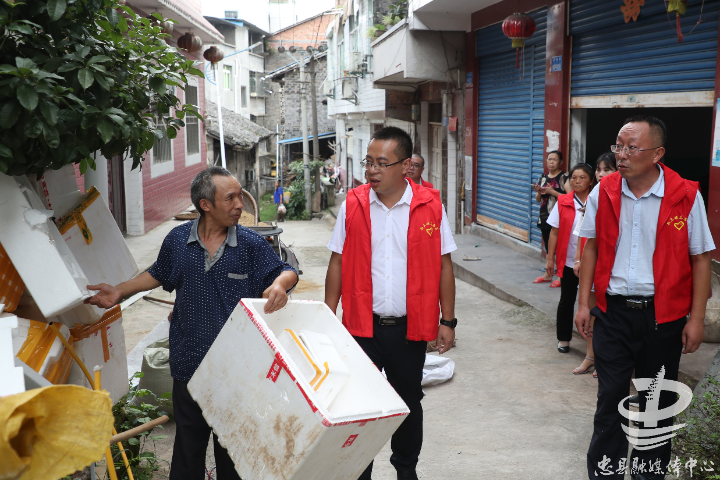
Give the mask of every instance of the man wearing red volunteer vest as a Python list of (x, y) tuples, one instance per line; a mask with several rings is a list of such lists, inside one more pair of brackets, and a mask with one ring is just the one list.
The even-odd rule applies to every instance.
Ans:
[(417, 154), (412, 154), (411, 160), (406, 177), (411, 179), (418, 185), (428, 188), (434, 188), (433, 184), (429, 182), (423, 180), (421, 176), (424, 170), (425, 163), (424, 159), (421, 155)]
[[(384, 369), (388, 380), (410, 409), (410, 413), (392, 437), (390, 461), (396, 470), (398, 479), (417, 480), (416, 468), (422, 444), (423, 422), (421, 379), (428, 340), (436, 340), (439, 353), (445, 353), (451, 348), (455, 337), (454, 330), (457, 321), (454, 317), (455, 284), (450, 253), (456, 249), (438, 191), (419, 186), (405, 178), (411, 160), (412, 142), (407, 132), (395, 127), (384, 127), (373, 134), (363, 164), (369, 183), (350, 190), (339, 212), (334, 232), (328, 247), (333, 252), (328, 267), (325, 290), (325, 302), (335, 312), (342, 296), (343, 323), (378, 369)], [(360, 476), (360, 480), (371, 480), (372, 462)]]
[[(670, 433), (674, 417), (665, 415), (660, 411), (677, 403), (676, 393), (663, 388), (657, 379), (677, 381), (681, 353), (693, 353), (703, 341), (703, 325), (710, 284), (710, 251), (715, 248), (708, 226), (703, 202), (696, 183), (682, 179), (679, 175), (659, 162), (665, 154), (666, 126), (658, 118), (641, 116), (627, 119), (611, 149), (617, 157), (618, 172), (604, 177), (589, 197), (580, 236), (588, 238), (583, 254), (580, 275), (579, 306), (575, 323), (584, 338), (592, 334), (598, 380), (598, 402), (587, 460), (589, 478), (623, 479), (626, 469), (634, 480), (665, 479), (671, 454), (671, 440), (661, 437)], [(641, 419), (639, 437), (641, 441), (653, 436), (659, 439), (643, 444), (639, 442), (628, 457), (628, 441), (624, 430), (629, 422), (618, 409), (628, 409), (629, 387), (634, 369), (636, 379), (649, 379), (656, 386), (640, 392), (640, 412), (659, 412), (657, 423), (651, 418)], [(589, 312), (588, 299), (594, 281), (597, 306)], [(594, 329), (590, 328), (590, 314), (595, 316)]]

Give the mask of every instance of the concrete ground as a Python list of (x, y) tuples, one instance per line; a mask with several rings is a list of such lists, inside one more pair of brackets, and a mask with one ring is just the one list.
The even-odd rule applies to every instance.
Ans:
[[(502, 300), (461, 280), (457, 282), (457, 346), (446, 354), (456, 362), (455, 374), (451, 382), (426, 388), (424, 445), (418, 468), (419, 478), (428, 479), (580, 479), (585, 478), (585, 455), (591, 434), (597, 384), (591, 375), (575, 376), (570, 372), (582, 361), (583, 354), (575, 348), (567, 356), (557, 352), (553, 319), (531, 307), (520, 307)], [(296, 251), (303, 274), (292, 298), (322, 300), (325, 273), (330, 253), (325, 247), (333, 230), (329, 222), (316, 220), (308, 222), (283, 222), (281, 239)], [(168, 314), (170, 306), (146, 300), (140, 300), (125, 310), (123, 315), (126, 334), (126, 347), (129, 352), (139, 340)], [(387, 444), (376, 458), (373, 478), (377, 480), (395, 480), (394, 470), (389, 463), (390, 450)], [(156, 453), (162, 459), (170, 461), (175, 426), (169, 423), (163, 431), (157, 430), (153, 434), (168, 434), (169, 438), (158, 443)], [(151, 241), (138, 241), (146, 257), (152, 257)], [(151, 293), (151, 297), (171, 299), (160, 289)], [(152, 233), (158, 249), (163, 235)], [(207, 465), (214, 465), (210, 447)], [(173, 226), (164, 223), (161, 232), (168, 231)]]

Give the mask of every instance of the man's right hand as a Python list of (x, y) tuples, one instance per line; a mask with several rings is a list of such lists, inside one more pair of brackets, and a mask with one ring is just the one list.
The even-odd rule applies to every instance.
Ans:
[(578, 332), (586, 339), (592, 336), (592, 331), (590, 309), (586, 306), (579, 305), (577, 313), (575, 317), (575, 322)]
[(103, 283), (96, 285), (87, 285), (88, 290), (99, 290), (99, 292), (93, 296), (85, 300), (84, 303), (93, 305), (107, 309), (114, 307), (119, 302), (122, 297), (121, 291), (117, 288), (108, 284)]

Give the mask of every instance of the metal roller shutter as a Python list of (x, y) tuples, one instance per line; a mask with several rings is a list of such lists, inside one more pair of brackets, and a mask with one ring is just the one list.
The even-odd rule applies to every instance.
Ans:
[(718, 0), (705, 0), (702, 15), (703, 20), (689, 36), (687, 34), (699, 18), (702, 1), (689, 2), (686, 15), (681, 16), (683, 31), (686, 35), (682, 44), (678, 43), (675, 28), (675, 15), (666, 15), (664, 2), (648, 2), (641, 10), (636, 22), (625, 23), (620, 7), (624, 4), (622, 0), (572, 0), (570, 6), (570, 33), (573, 37), (571, 97), (588, 96), (642, 94), (714, 90), (720, 6)]
[(547, 8), (543, 8), (529, 13), (536, 22), (536, 30), (532, 37), (526, 41), (524, 66), (525, 70), (524, 78), (520, 81), (520, 73), (515, 67), (515, 53), (508, 38), (503, 35), (500, 23), (477, 31), (477, 49), (479, 61), (478, 96), (479, 100), (478, 111), (477, 212), (478, 222), (512, 236), (537, 245), (541, 244), (541, 234), (536, 225), (540, 206), (534, 200), (534, 193), (529, 185), (543, 173), (543, 163), (546, 45)]

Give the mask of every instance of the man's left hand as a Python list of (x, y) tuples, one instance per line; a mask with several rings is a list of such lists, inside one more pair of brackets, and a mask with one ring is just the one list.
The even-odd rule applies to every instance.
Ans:
[(704, 328), (703, 321), (694, 321), (690, 320), (683, 329), (682, 337), (683, 349), (682, 354), (694, 353), (699, 347), (703, 341), (704, 335)]
[(445, 325), (440, 325), (436, 342), (436, 346), (439, 354), (443, 354), (452, 348), (455, 338), (455, 330)]
[(277, 282), (276, 282), (263, 292), (263, 297), (268, 299), (263, 311), (267, 314), (277, 311), (285, 306), (288, 300), (288, 297), (285, 289)]

